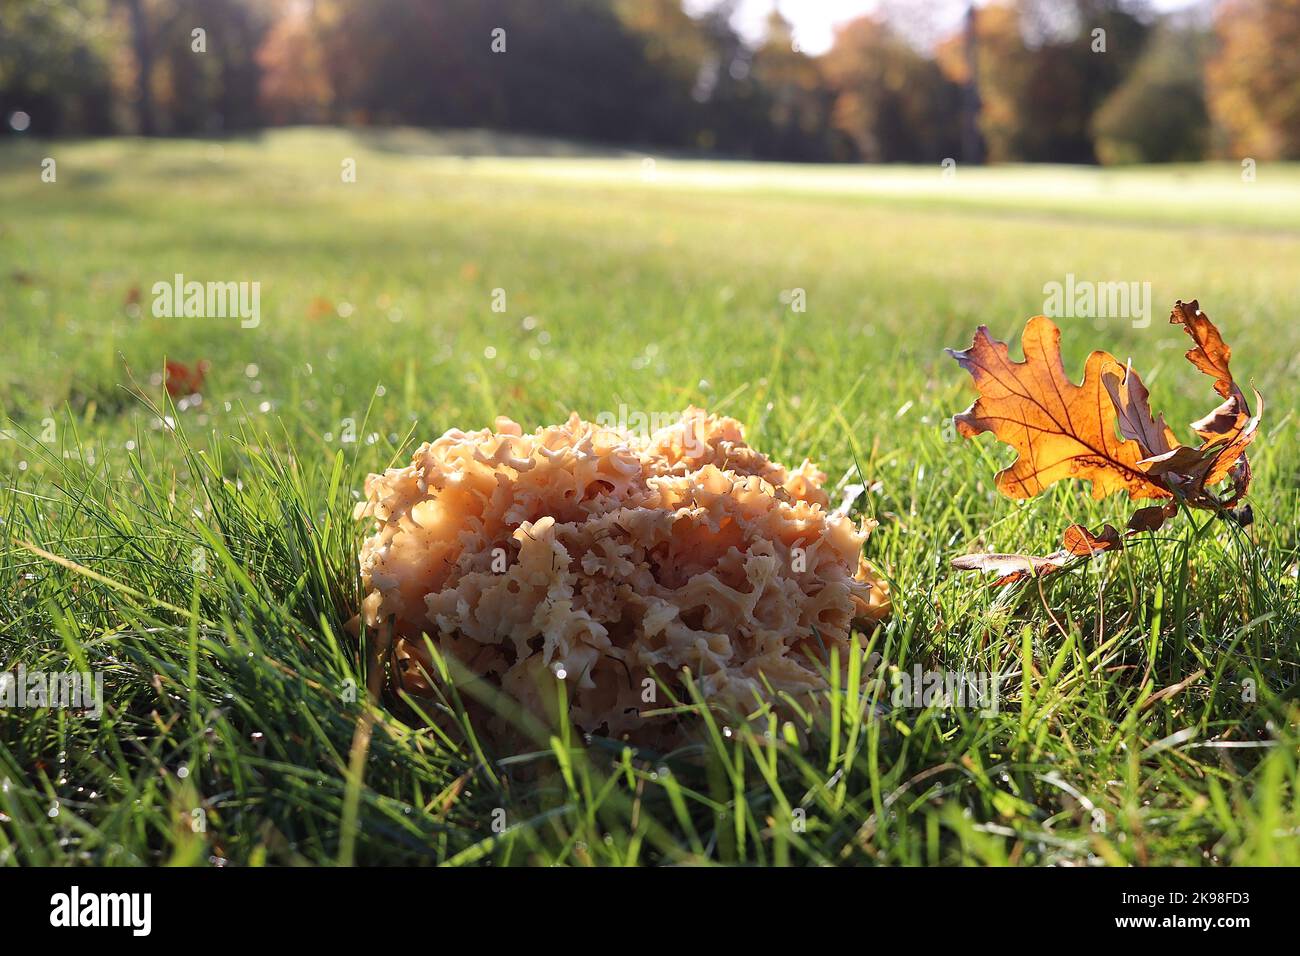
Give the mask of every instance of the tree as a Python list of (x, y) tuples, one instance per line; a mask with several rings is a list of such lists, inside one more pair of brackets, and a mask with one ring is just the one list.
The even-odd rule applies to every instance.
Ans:
[(152, 85), (153, 67), (152, 42), (143, 6), (143, 0), (122, 0), (128, 11), (135, 60), (137, 124), (141, 136), (152, 136), (156, 132), (154, 113)]
[(1156, 29), (1136, 67), (1097, 111), (1092, 124), (1098, 157), (1104, 163), (1192, 162), (1205, 158), (1209, 145), (1209, 125), (1204, 93), (1203, 77), (1209, 38), (1203, 30), (1166, 23)]
[(936, 50), (936, 61), (949, 81), (965, 87), (977, 78), (980, 104), (978, 127), (986, 147), (988, 159), (996, 163), (1022, 158), (1020, 106), (1021, 92), (1029, 85), (1032, 67), (1031, 57), (1022, 37), (1018, 12), (1012, 5), (992, 4), (970, 14), (974, 23), (968, 22), (960, 32), (940, 43)]
[[(1094, 163), (1091, 123), (1094, 112), (1129, 72), (1139, 55), (1148, 29), (1142, 5), (1126, 0), (1016, 0), (988, 5), (976, 13), (975, 38), (981, 102), (980, 126), (993, 161)], [(968, 75), (966, 35), (949, 38), (936, 54), (948, 77), (960, 82)]]
[(835, 153), (831, 123), (834, 94), (828, 87), (818, 61), (797, 50), (791, 24), (774, 9), (768, 19), (766, 38), (753, 55), (752, 75), (767, 100), (767, 135), (758, 153), (762, 155), (800, 160), (825, 160)]
[(615, 0), (614, 8), (622, 27), (630, 33), (638, 45), (638, 56), (626, 65), (632, 75), (633, 101), (637, 103), (635, 142), (674, 146), (697, 146), (705, 135), (708, 123), (707, 107), (695, 94), (702, 68), (711, 55), (711, 46), (699, 23), (685, 12), (678, 0)]
[(957, 155), (960, 145), (960, 88), (942, 73), (938, 66), (894, 33), (885, 21), (866, 15), (837, 28), (833, 46), (824, 57), (826, 74), (836, 91), (833, 125), (852, 140), (862, 158), (874, 162), (935, 161)]
[(30, 116), (31, 132), (45, 135), (80, 131), (101, 133), (109, 131), (112, 94), (108, 59), (115, 37), (105, 29), (107, 14), (103, 0), (66, 0), (60, 4), (31, 0), (4, 0), (0, 5), (0, 122), (6, 129), (9, 115), (21, 111)]
[(1219, 45), (1208, 66), (1206, 81), (1210, 113), (1224, 136), (1226, 151), (1234, 157), (1247, 156), (1265, 160), (1300, 159), (1300, 0), (1223, 0), (1217, 8), (1213, 27)]
[(268, 121), (275, 123), (321, 123), (329, 117), (334, 96), (314, 9), (291, 9), (271, 26), (257, 53), (257, 61), (261, 74), (259, 101)]

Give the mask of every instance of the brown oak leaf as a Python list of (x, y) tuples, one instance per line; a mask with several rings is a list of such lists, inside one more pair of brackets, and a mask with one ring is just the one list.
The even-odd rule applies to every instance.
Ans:
[[(1183, 505), (1228, 513), (1248, 492), (1252, 472), (1246, 450), (1257, 436), (1264, 403), (1257, 390), (1255, 414), (1230, 371), (1231, 350), (1196, 301), (1175, 304), (1170, 322), (1181, 325), (1195, 344), (1186, 357), (1212, 379), (1223, 403), (1190, 426), (1201, 444), (1182, 445), (1162, 415), (1152, 413), (1149, 393), (1138, 374), (1103, 351), (1089, 355), (1082, 384), (1076, 386), (1066, 377), (1059, 349), (1060, 332), (1050, 320), (1039, 315), (1028, 322), (1022, 339), (1025, 361), (1011, 361), (1007, 344), (993, 340), (982, 326), (970, 350), (946, 350), (972, 375), (981, 398), (953, 420), (966, 438), (988, 431), (1018, 451), (1017, 461), (997, 475), (999, 489), (1012, 498), (1030, 498), (1054, 482), (1070, 476), (1091, 481), (1095, 498), (1123, 489), (1133, 498), (1166, 499), (1161, 503), (1136, 510), (1123, 533), (1108, 523), (1095, 533), (1079, 523), (1065, 529), (1062, 549), (1045, 556), (997, 553), (966, 554), (953, 560), (955, 568), (997, 572), (995, 587), (1050, 573), (1105, 552), (1124, 548), (1128, 538), (1158, 530)], [(1231, 496), (1220, 500), (1210, 489), (1226, 479), (1231, 482)], [(1251, 520), (1248, 505), (1229, 513), (1244, 524)]]
[(1095, 534), (1081, 524), (1074, 524), (1067, 528), (1063, 537), (1064, 550), (1075, 556), (1089, 557), (1107, 550), (1123, 548), (1121, 533), (1113, 526), (1106, 523), (1100, 532)]
[(1179, 299), (1171, 312), (1170, 324), (1182, 325), (1195, 344), (1185, 355), (1201, 371), (1215, 378), (1215, 390), (1226, 399), (1234, 394), (1240, 394), (1229, 368), (1231, 350), (1207, 315), (1200, 310), (1197, 299), (1185, 304)]
[(981, 397), (955, 420), (959, 432), (969, 438), (987, 430), (1019, 452), (1016, 461), (997, 475), (997, 488), (1012, 498), (1030, 498), (1060, 479), (1079, 478), (1091, 481), (1094, 497), (1101, 498), (1115, 491), (1127, 491), (1132, 499), (1168, 497), (1171, 493), (1139, 464), (1147, 455), (1139, 443), (1116, 435), (1116, 409), (1103, 384), (1103, 369), (1123, 368), (1105, 351), (1094, 351), (1086, 361), (1083, 382), (1076, 386), (1066, 375), (1059, 347), (1060, 331), (1048, 317), (1038, 315), (1027, 322), (1022, 338), (1024, 362), (1011, 361), (1007, 344), (991, 338), (986, 327), (980, 326), (971, 349), (947, 350), (972, 376)]
[(952, 560), (952, 567), (961, 570), (977, 570), (994, 572), (1000, 576), (992, 584), (996, 587), (1005, 586), (1035, 575), (1046, 574), (1059, 570), (1074, 556), (1062, 551), (1046, 556), (984, 552), (958, 556)]
[[(1041, 576), (1060, 570), (1076, 559), (1093, 557), (1106, 551), (1123, 549), (1125, 538), (1137, 533), (1131, 530), (1123, 534), (1109, 523), (1096, 533), (1079, 524), (1074, 524), (1067, 528), (1063, 536), (1063, 548), (1045, 556), (998, 553), (973, 553), (954, 558), (952, 564), (956, 569), (992, 571), (1000, 575), (992, 584), (998, 588), (1036, 575)], [(1139, 511), (1163, 511), (1160, 505)]]
[(1185, 355), (1198, 369), (1214, 378), (1214, 390), (1226, 400), (1202, 419), (1192, 423), (1191, 427), (1204, 442), (1200, 449), (1209, 463), (1203, 485), (1212, 486), (1235, 473), (1246, 476), (1241, 482), (1234, 480), (1237, 496), (1244, 494), (1249, 482), (1249, 463), (1237, 464), (1245, 458), (1245, 450), (1254, 440), (1263, 409), (1263, 397), (1255, 390), (1256, 412), (1252, 415), (1245, 393), (1236, 382), (1230, 369), (1231, 349), (1207, 314), (1201, 311), (1197, 299), (1185, 304), (1180, 299), (1171, 311), (1170, 324), (1181, 325), (1195, 344)]
[(1159, 530), (1167, 519), (1173, 517), (1177, 511), (1177, 503), (1171, 501), (1161, 505), (1156, 505), (1140, 508), (1131, 515), (1127, 523), (1128, 532), (1134, 534)]

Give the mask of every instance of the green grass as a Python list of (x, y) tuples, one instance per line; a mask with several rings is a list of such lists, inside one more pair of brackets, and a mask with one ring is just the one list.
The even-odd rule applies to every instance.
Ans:
[[(660, 160), (651, 175), (637, 155), (457, 158), (455, 136), (293, 131), (237, 142), (6, 143), (0, 154), (0, 472), (0, 667), (105, 672), (106, 708), (98, 722), (59, 709), (0, 712), (0, 862), (33, 864), (276, 863), (1300, 864), (1298, 481), (1300, 169), (1262, 165), (1251, 184), (1231, 165), (1169, 170), (1037, 170), (821, 169)], [(894, 581), (896, 613), (871, 647), (892, 665), (1001, 672), (1001, 711), (892, 708), (887, 690), (872, 704), (857, 692), (860, 661), (838, 661), (830, 707), (808, 727), (704, 715), (697, 743), (670, 755), (639, 752), (557, 727), (524, 753), (493, 753), (457, 701), (475, 688), (453, 678), (442, 708), (459, 723), (437, 726), (391, 695), (369, 704), (365, 655), (344, 626), (356, 604), (355, 551), (364, 529), (349, 518), (364, 477), (450, 427), (480, 427), (503, 413), (531, 428), (577, 411), (676, 411), (692, 401), (743, 419), (753, 444), (789, 463), (810, 455), (837, 482), (864, 476), (876, 489), (861, 506), (881, 522), (867, 553)], [(1126, 504), (1062, 485), (1026, 504), (999, 497), (992, 476), (1008, 451), (987, 441), (948, 443), (942, 421), (972, 400), (968, 379), (941, 349), (966, 346), (981, 323), (1006, 340), (1043, 307), (1044, 282), (1078, 279), (1151, 282), (1154, 322), (1062, 320), (1066, 361), (1076, 375), (1092, 347), (1131, 359), (1176, 427), (1211, 408), (1209, 381), (1182, 359), (1186, 336), (1164, 322), (1173, 300), (1197, 297), (1234, 347), (1234, 367), (1269, 403), (1254, 457), (1254, 526), (1242, 532), (1210, 516), (1183, 517), (1124, 553), (1030, 585), (998, 590), (948, 567), (972, 542), (997, 550), (1053, 549), (1065, 524), (1122, 518)], [(179, 272), (188, 279), (261, 282), (261, 323), (152, 317), (150, 286)], [(171, 409), (158, 382), (164, 359), (212, 362), (200, 406)], [(793, 314), (780, 293), (803, 288), (808, 311)], [(58, 183), (40, 182), (42, 157), (57, 159)], [(358, 160), (358, 182), (339, 181), (343, 158)], [(356, 443), (340, 443), (345, 418), (356, 421)], [(492, 311), (493, 289), (506, 290), (506, 312)]]

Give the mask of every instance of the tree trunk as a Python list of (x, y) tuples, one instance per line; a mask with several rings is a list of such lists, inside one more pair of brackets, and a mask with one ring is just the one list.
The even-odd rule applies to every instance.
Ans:
[(143, 136), (151, 136), (155, 134), (154, 113), (151, 87), (152, 65), (152, 54), (142, 0), (124, 0), (130, 16), (134, 52), (137, 69), (137, 109), (139, 133)]
[(978, 37), (975, 7), (973, 1), (967, 9), (964, 27), (965, 54), (968, 62), (968, 78), (961, 91), (961, 109), (962, 117), (961, 130), (963, 162), (970, 164), (979, 164), (983, 162), (983, 140), (978, 123), (981, 106), (978, 77)]

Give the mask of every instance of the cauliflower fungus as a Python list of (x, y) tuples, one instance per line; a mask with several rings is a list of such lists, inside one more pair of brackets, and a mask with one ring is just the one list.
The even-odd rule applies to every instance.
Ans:
[(823, 474), (808, 461), (789, 471), (746, 444), (739, 422), (691, 408), (676, 423), (645, 437), (579, 419), (528, 434), (506, 417), (478, 432), (451, 431), (416, 450), (410, 465), (370, 476), (356, 517), (374, 519), (374, 532), (362, 546), (363, 616), (372, 633), (387, 629), (402, 688), (414, 694), (428, 693), (431, 667), (423, 638), (542, 717), (547, 711), (546, 696), (562, 678), (576, 727), (634, 739), (653, 720), (655, 679), (680, 688), (680, 670), (689, 668), (704, 697), (750, 706), (770, 689), (797, 695), (825, 686), (817, 666), (833, 646), (850, 647), (853, 625), (868, 626), (889, 614), (888, 591), (861, 555), (868, 529), (829, 509)]

